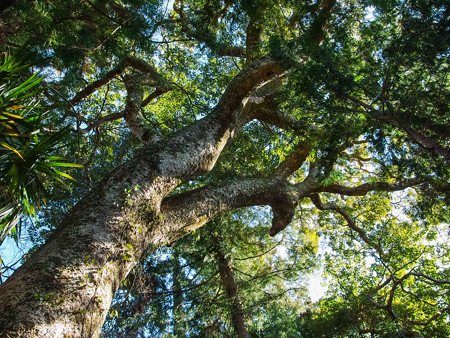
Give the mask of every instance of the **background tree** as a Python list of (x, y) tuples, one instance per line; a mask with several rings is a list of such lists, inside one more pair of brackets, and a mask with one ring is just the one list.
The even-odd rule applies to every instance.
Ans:
[[(128, 281), (119, 293), (103, 332), (107, 335), (127, 334), (126, 329), (135, 328), (137, 332), (159, 335), (171, 333), (175, 335), (240, 336), (275, 334), (288, 337), (297, 333), (296, 319), (305, 308), (307, 301), (305, 276), (314, 265), (317, 246), (317, 238), (314, 232), (299, 223), (295, 227), (297, 231), (290, 236), (267, 237), (269, 214), (254, 209), (252, 213), (242, 213), (238, 215), (223, 216), (209, 223), (191, 235), (180, 240), (170, 251), (166, 249), (154, 254), (150, 262), (159, 262), (142, 268), (144, 273), (133, 273), (132, 282)], [(150, 283), (140, 282), (146, 278), (158, 281)], [(162, 308), (167, 315), (161, 317)], [(171, 303), (178, 307), (170, 307)], [(154, 316), (160, 316), (158, 321)], [(173, 265), (173, 269), (166, 268)], [(149, 285), (155, 286), (152, 290)]]
[[(363, 295), (402, 330), (422, 330), (421, 320), (444, 324), (448, 319), (448, 300), (442, 297), (437, 305), (408, 287), (413, 267), (401, 262), (414, 261), (427, 284), (445, 291), (447, 279), (424, 267), (435, 264), (436, 271), (447, 274), (448, 249), (442, 249), (442, 261), (417, 261), (417, 249), (404, 250), (391, 261), (388, 256), (395, 240), (385, 241), (379, 223), (403, 241), (414, 233), (403, 232), (405, 221), (388, 219), (380, 210), (382, 202), (391, 203), (391, 193), (402, 190), (414, 223), (427, 230), (448, 222), (448, 95), (448, 3), (443, 1), (334, 1), (273, 3), (268, 1), (175, 1), (172, 10), (165, 3), (133, 0), (118, 2), (19, 2), (5, 11), (1, 40), (12, 48), (27, 45), (22, 56), (51, 75), (47, 81), (54, 84), (45, 102), (53, 111), (52, 123), (71, 128), (72, 152), (88, 165), (72, 198), (66, 198), (55, 188), (53, 209), (78, 204), (70, 211), (55, 212), (59, 223), (43, 218), (53, 234), (5, 284), (1, 285), (0, 309), (4, 333), (98, 336), (114, 294), (129, 273), (157, 249), (180, 238), (226, 212), (259, 205), (270, 205), (273, 217), (269, 235), (296, 230), (287, 227), (301, 209), (332, 216), (329, 224), (338, 225), (342, 221), (387, 271), (377, 272), (376, 287), (357, 282), (356, 296)], [(397, 294), (401, 287), (430, 304), (399, 310), (392, 305), (410, 299)], [(209, 246), (219, 260), (223, 237), (218, 239), (219, 244)], [(431, 238), (421, 237), (425, 247), (438, 244)], [(367, 280), (363, 268), (353, 281)], [(224, 249), (222, 258), (233, 261), (233, 254)], [(365, 262), (354, 251), (345, 258), (356, 257), (362, 266)], [(419, 33), (417, 27), (427, 27), (433, 34)], [(437, 248), (424, 250), (436, 256)], [(372, 273), (381, 267), (372, 263)], [(331, 275), (343, 277), (330, 268)], [(373, 327), (363, 321), (361, 328)], [(429, 233), (417, 230), (418, 237)], [(359, 210), (368, 210), (363, 218)]]
[[(325, 270), (329, 281), (328, 297), (321, 300), (316, 309), (311, 310), (311, 319), (305, 320), (303, 330), (313, 336), (364, 334), (382, 336), (407, 336), (413, 331), (420, 331), (425, 336), (437, 337), (448, 335), (448, 290), (450, 286), (448, 275), (448, 224), (431, 224), (427, 222), (419, 221), (416, 215), (417, 210), (409, 210), (401, 195), (388, 197), (379, 195), (366, 200), (364, 205), (354, 205), (359, 211), (360, 223), (374, 241), (371, 245), (366, 245), (360, 236), (356, 235), (354, 229), (346, 227), (344, 222), (324, 213), (321, 220), (329, 244), (325, 259)], [(345, 202), (350, 206), (355, 202), (349, 199)]]

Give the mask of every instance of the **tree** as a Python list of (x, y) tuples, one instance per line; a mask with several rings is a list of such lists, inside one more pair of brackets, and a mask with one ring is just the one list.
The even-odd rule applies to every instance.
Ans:
[[(182, 237), (229, 210), (259, 205), (270, 205), (273, 215), (270, 236), (285, 230), (303, 202), (320, 211), (336, 213), (364, 243), (381, 253), (385, 248), (370, 231), (376, 224), (375, 218), (362, 225), (352, 204), (347, 204), (347, 195), (364, 205), (366, 199), (405, 190), (417, 192), (408, 197), (409, 205), (418, 209), (417, 216), (433, 225), (448, 220), (448, 131), (448, 51), (449, 4), (444, 1), (348, 1), (324, 0), (317, 3), (286, 1), (282, 3), (267, 1), (175, 1), (168, 16), (165, 7), (150, 1), (130, 0), (118, 3), (99, 1), (18, 3), (7, 9), (9, 26), (18, 28), (16, 35), (2, 32), (2, 40), (11, 47), (26, 45), (28, 52), (22, 56), (33, 60), (33, 65), (60, 73), (52, 79), (60, 86), (48, 95), (48, 103), (55, 113), (54, 121), (71, 127), (81, 146), (106, 131), (119, 135), (114, 129), (127, 127), (140, 147), (131, 158), (110, 172), (65, 215), (48, 240), (0, 288), (0, 326), (3, 334), (58, 336), (98, 336), (117, 288), (135, 266), (151, 252)], [(25, 17), (30, 25), (19, 28)]]
[[(414, 332), (421, 332), (422, 336), (433, 337), (448, 336), (448, 299), (450, 284), (448, 267), (448, 224), (431, 224), (418, 220), (414, 210), (405, 210), (400, 215), (400, 210), (408, 205), (402, 201), (403, 196), (378, 196), (365, 200), (364, 206), (351, 199), (347, 199), (347, 205), (362, 209), (358, 218), (375, 245), (365, 245), (363, 238), (352, 234), (345, 236), (349, 229), (345, 229), (339, 220), (330, 215), (322, 214), (329, 245), (325, 260), (325, 268), (329, 281), (328, 297), (321, 300), (317, 307), (310, 311), (311, 318), (304, 320), (303, 329), (313, 337), (343, 336), (369, 334), (383, 337), (398, 336), (409, 336)], [(328, 226), (333, 223), (333, 230)]]
[[(156, 336), (167, 334), (192, 336), (224, 337), (278, 334), (284, 338), (297, 334), (296, 319), (305, 308), (306, 297), (305, 275), (314, 267), (317, 244), (315, 233), (300, 222), (296, 222), (293, 235), (267, 237), (270, 216), (267, 212), (253, 210), (253, 212), (227, 214), (210, 222), (190, 236), (183, 237), (173, 248), (164, 248), (155, 253), (144, 264), (134, 271), (118, 292), (103, 331), (106, 336), (124, 336), (141, 333)], [(287, 250), (294, 243), (298, 245), (294, 248)]]

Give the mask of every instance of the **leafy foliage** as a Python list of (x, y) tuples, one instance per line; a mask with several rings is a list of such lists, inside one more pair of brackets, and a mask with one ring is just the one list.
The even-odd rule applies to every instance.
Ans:
[[(296, 219), (285, 231), (283, 240), (266, 238), (269, 216), (266, 209), (252, 208), (228, 214), (174, 244), (144, 258), (120, 288), (104, 331), (109, 335), (180, 334), (206, 336), (233, 336), (232, 302), (226, 293), (219, 272), (219, 252), (231, 262), (246, 323), (251, 336), (403, 336), (417, 330), (428, 336), (449, 336), (448, 264), (449, 138), (449, 3), (443, 0), (387, 1), (380, 0), (322, 1), (209, 1), (175, 0), (171, 9), (168, 2), (135, 0), (115, 1), (19, 2), (6, 20), (18, 33), (1, 35), (8, 45), (26, 46), (22, 56), (50, 75), (47, 80), (53, 85), (41, 101), (53, 114), (36, 114), (36, 93), (29, 90), (41, 80), (35, 75), (20, 83), (14, 75), (21, 67), (5, 61), (2, 74), (4, 106), (2, 110), (2, 187), (5, 205), (25, 200), (22, 209), (10, 209), (9, 219), (17, 221), (20, 210), (35, 214), (33, 203), (43, 200), (42, 176), (68, 177), (56, 168), (63, 163), (52, 152), (63, 136), (69, 145), (63, 150), (85, 165), (85, 169), (72, 174), (81, 184), (74, 187), (70, 198), (60, 186), (50, 185), (51, 197), (45, 208), (50, 211), (39, 219), (44, 238), (57, 225), (67, 211), (111, 170), (141, 151), (143, 145), (126, 120), (127, 101), (133, 94), (125, 80), (140, 73), (136, 68), (122, 66), (129, 55), (154, 68), (159, 78), (142, 84), (143, 97), (153, 99), (138, 108), (136, 115), (148, 132), (164, 140), (212, 112), (232, 79), (254, 60), (269, 53), (290, 72), (272, 89), (262, 86), (247, 102), (262, 102), (209, 174), (180, 185), (173, 194), (219, 183), (254, 178), (271, 180), (280, 164), (304, 144), (310, 147), (305, 162), (288, 177), (288, 184), (299, 185), (317, 171), (318, 191), (296, 202)], [(324, 269), (329, 291), (327, 297), (315, 305), (307, 304), (302, 279), (316, 264), (317, 238), (323, 246)], [(54, 134), (36, 133), (45, 119), (62, 131)], [(269, 249), (277, 245), (286, 247), (285, 257)], [(13, 183), (14, 189), (4, 189), (3, 176)], [(376, 188), (361, 192), (367, 186)]]
[[(220, 337), (231, 337), (235, 335), (231, 319), (234, 305), (220, 276), (221, 256), (228, 258), (227, 262), (232, 270), (247, 323), (252, 334), (259, 335), (271, 335), (277, 332), (285, 338), (296, 334), (295, 319), (306, 305), (306, 288), (302, 278), (314, 267), (317, 245), (317, 237), (311, 230), (298, 223), (297, 234), (288, 237), (267, 238), (267, 211), (253, 212), (224, 216), (182, 239), (172, 248), (167, 248), (155, 253), (128, 278), (116, 298), (117, 303), (112, 307), (111, 316), (104, 329), (106, 335), (120, 332), (121, 335), (140, 334), (162, 335), (174, 332), (185, 335)], [(303, 245), (291, 250), (286, 249), (295, 243)], [(250, 227), (242, 226), (251, 223)]]
[(2, 188), (0, 210), (0, 244), (10, 231), (17, 240), (18, 230), (17, 226), (22, 216), (36, 216), (36, 210), (45, 200), (44, 176), (63, 183), (62, 178), (73, 179), (70, 175), (60, 170), (61, 167), (81, 167), (79, 165), (60, 161), (65, 159), (59, 156), (54, 156), (55, 148), (59, 146), (67, 132), (63, 130), (51, 133), (45, 131), (44, 114), (39, 112), (38, 100), (36, 98), (40, 90), (34, 90), (43, 79), (35, 74), (24, 79), (20, 79), (20, 73), (28, 66), (22, 66), (14, 60), (13, 56), (5, 55), (0, 66), (0, 127), (0, 156), (1, 188)]

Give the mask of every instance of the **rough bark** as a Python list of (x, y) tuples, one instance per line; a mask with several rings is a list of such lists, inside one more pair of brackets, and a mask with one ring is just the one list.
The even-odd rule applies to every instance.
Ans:
[(135, 158), (124, 164), (106, 177), (100, 184), (75, 206), (47, 243), (28, 259), (0, 288), (0, 334), (44, 337), (81, 336), (85, 337), (98, 336), (114, 295), (120, 284), (135, 264), (144, 254), (179, 238), (191, 230), (205, 223), (206, 219), (177, 219), (172, 216), (169, 222), (161, 212), (161, 204), (164, 198), (181, 183), (199, 176), (211, 170), (221, 152), (248, 120), (243, 114), (243, 106), (252, 91), (284, 72), (277, 62), (267, 56), (256, 61), (243, 70), (229, 86), (218, 105), (210, 115), (179, 132), (169, 139), (150, 145)]

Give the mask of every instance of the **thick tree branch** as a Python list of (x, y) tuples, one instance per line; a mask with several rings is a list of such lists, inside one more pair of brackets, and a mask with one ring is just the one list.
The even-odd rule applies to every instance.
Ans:
[[(241, 180), (214, 186), (209, 186), (169, 197), (163, 201), (161, 209), (164, 215), (164, 219), (173, 222), (180, 219), (184, 219), (187, 228), (183, 229), (186, 233), (225, 212), (238, 208), (257, 205), (269, 205), (273, 208), (274, 217), (272, 223), (272, 228), (269, 234), (274, 235), (286, 227), (292, 219), (296, 204), (302, 197), (299, 190), (289, 190), (286, 184), (279, 180), (271, 179), (254, 179), (250, 180)], [(305, 197), (307, 192), (302, 192)], [(305, 187), (304, 190), (310, 190)]]
[(336, 0), (324, 0), (320, 11), (315, 19), (312, 24), (307, 34), (312, 44), (317, 46), (321, 44), (324, 40), (327, 29), (327, 25), (332, 13), (332, 7), (336, 4)]
[(308, 157), (312, 147), (309, 143), (302, 143), (297, 146), (293, 152), (289, 154), (283, 162), (276, 168), (273, 175), (281, 178), (286, 179), (301, 167)]
[[(0, 285), (0, 313), (6, 313), (10, 309), (28, 306), (36, 310), (30, 326), (23, 326), (30, 312), (22, 312), (12, 321), (0, 316), (0, 321), (8, 332), (19, 332), (26, 336), (34, 332), (44, 335), (61, 336), (68, 334), (78, 336), (94, 336), (99, 335), (114, 293), (126, 276), (144, 254), (180, 237), (228, 207), (219, 205), (233, 201), (226, 199), (222, 202), (216, 196), (205, 194), (189, 203), (198, 203), (192, 213), (181, 205), (173, 212), (161, 212), (161, 201), (182, 182), (187, 182), (211, 170), (225, 147), (238, 133), (246, 121), (242, 114), (242, 102), (255, 89), (279, 76), (283, 71), (275, 60), (264, 58), (249, 65), (237, 77), (228, 87), (221, 102), (209, 115), (176, 133), (169, 138), (146, 147), (132, 159), (105, 176), (104, 180), (77, 204), (43, 247), (31, 258), (4, 284)], [(58, 303), (40, 302), (36, 297), (36, 289), (43, 298), (50, 293)], [(34, 289), (16, 292), (19, 285), (33, 285)], [(208, 202), (215, 207), (211, 211), (202, 209)], [(208, 198), (205, 203), (201, 203), (200, 197)], [(183, 200), (184, 205), (188, 206), (188, 201)]]
[(276, 79), (283, 76), (287, 73), (276, 60), (269, 56), (264, 56), (251, 63), (238, 74), (232, 81), (221, 98), (216, 108), (222, 111), (226, 111), (230, 112), (238, 109), (243, 105), (245, 105), (251, 96), (251, 92)]
[[(143, 96), (144, 92), (143, 83), (145, 79), (144, 72), (136, 71), (131, 74), (125, 74), (124, 81), (127, 91), (126, 105), (123, 116), (130, 130), (139, 140), (145, 144), (155, 140), (156, 136), (146, 127), (143, 121), (139, 117), (139, 113), (143, 103)], [(148, 97), (145, 101), (151, 101)]]
[[(273, 176), (267, 179), (247, 179), (215, 185), (211, 185), (168, 197), (162, 203), (161, 210), (164, 215), (164, 219), (173, 222), (182, 219), (186, 225), (182, 233), (176, 235), (182, 235), (196, 228), (223, 213), (238, 208), (259, 205), (270, 205), (273, 212), (272, 226), (269, 233), (272, 237), (284, 229), (293, 219), (298, 202), (317, 190), (321, 186), (314, 180), (314, 171), (302, 182), (294, 185), (287, 182), (284, 177), (292, 168), (287, 165), (281, 165), (280, 176)], [(290, 158), (285, 163), (294, 162), (298, 165), (298, 159), (295, 161)], [(293, 154), (292, 157), (296, 158), (300, 154)], [(299, 151), (303, 157), (303, 151)]]
[[(102, 78), (90, 84), (76, 95), (69, 103), (72, 106), (76, 104), (103, 86), (107, 85), (111, 80), (124, 72), (127, 67), (131, 67), (135, 70), (130, 74), (125, 75), (123, 79), (127, 92), (126, 105), (123, 112), (108, 115), (99, 119), (80, 131), (83, 133), (87, 133), (107, 122), (115, 120), (120, 118), (124, 118), (131, 132), (141, 141), (145, 144), (155, 140), (155, 136), (145, 125), (139, 117), (140, 109), (148, 104), (154, 99), (172, 89), (172, 85), (166, 80), (149, 64), (137, 58), (128, 56), (119, 65), (109, 72)], [(155, 87), (155, 91), (143, 101), (144, 85)]]
[(320, 210), (335, 210), (345, 218), (350, 228), (358, 233), (363, 240), (372, 247), (376, 249), (380, 256), (384, 254), (379, 245), (369, 239), (364, 230), (358, 227), (347, 213), (337, 205), (327, 204), (323, 205), (315, 193), (322, 192), (328, 192), (354, 196), (362, 196), (371, 191), (395, 191), (419, 184), (419, 180), (413, 179), (396, 184), (379, 183), (367, 184), (352, 188), (339, 185), (320, 186), (317, 177), (317, 168), (312, 164), (309, 175), (302, 183), (290, 184), (285, 179), (291, 174), (303, 163), (308, 153), (308, 145), (297, 149), (276, 169), (272, 178), (239, 180), (218, 185), (211, 185), (169, 197), (162, 202), (162, 209), (167, 216), (163, 217), (173, 223), (180, 219), (184, 220), (186, 225), (180, 234), (176, 234), (171, 241), (175, 241), (184, 234), (204, 224), (213, 218), (225, 212), (238, 208), (259, 205), (271, 205), (273, 213), (272, 227), (269, 234), (273, 236), (284, 229), (293, 219), (297, 204), (305, 197), (310, 197)]

